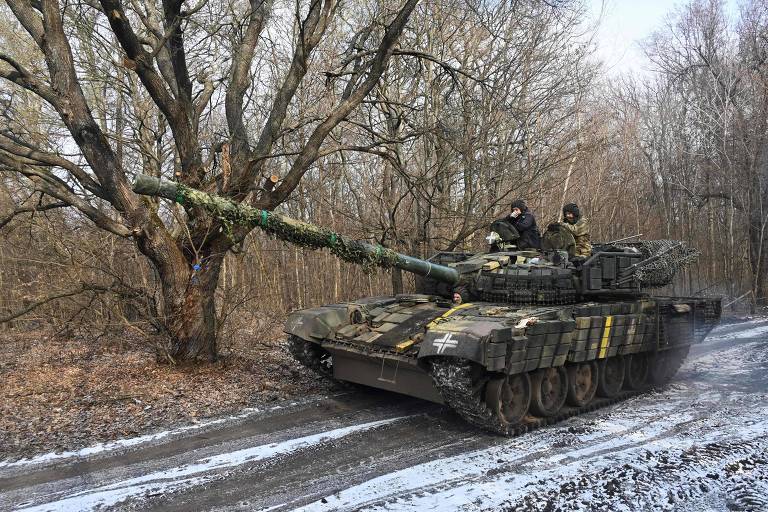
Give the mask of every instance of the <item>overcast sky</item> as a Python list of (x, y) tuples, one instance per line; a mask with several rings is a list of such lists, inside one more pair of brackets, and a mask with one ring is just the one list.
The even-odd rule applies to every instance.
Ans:
[[(602, 8), (602, 18), (598, 38), (598, 54), (605, 63), (609, 73), (619, 73), (632, 70), (643, 71), (648, 69), (648, 63), (638, 43), (663, 26), (666, 18), (676, 7), (688, 3), (674, 0), (589, 0), (593, 17), (596, 21), (600, 17)], [(729, 11), (734, 14), (738, 11), (738, 0), (726, 0)]]

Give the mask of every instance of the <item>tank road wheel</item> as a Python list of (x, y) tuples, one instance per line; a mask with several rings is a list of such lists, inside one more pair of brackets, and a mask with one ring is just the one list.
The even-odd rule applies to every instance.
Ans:
[(530, 408), (532, 413), (538, 416), (545, 417), (549, 417), (555, 415), (561, 408), (564, 404), (568, 393), (568, 375), (564, 367), (540, 369), (533, 374), (531, 380), (532, 395)]
[(531, 400), (531, 384), (528, 375), (524, 374), (507, 375), (490, 380), (486, 386), (485, 399), (486, 406), (504, 423), (511, 425), (518, 423), (527, 413)]
[(598, 383), (598, 374), (597, 363), (592, 361), (567, 366), (568, 380), (567, 403), (572, 406), (581, 407), (585, 405), (591, 401), (595, 395)]
[(602, 360), (600, 366), (597, 393), (603, 397), (612, 398), (618, 395), (622, 388), (625, 374), (625, 363), (622, 356), (615, 356)]
[(657, 386), (662, 386), (668, 383), (675, 375), (682, 365), (689, 352), (690, 345), (679, 349), (672, 349), (657, 353), (650, 365), (650, 380), (652, 385)]
[(650, 364), (648, 355), (643, 353), (639, 353), (631, 355), (627, 358), (626, 363), (625, 387), (631, 390), (638, 391), (646, 389), (649, 385)]
[(333, 366), (332, 357), (330, 353), (318, 344), (307, 341), (291, 334), (288, 339), (288, 349), (291, 354), (299, 363), (324, 377), (333, 378)]

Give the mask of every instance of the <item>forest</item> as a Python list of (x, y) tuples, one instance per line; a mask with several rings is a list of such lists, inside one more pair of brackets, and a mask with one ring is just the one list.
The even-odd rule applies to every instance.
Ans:
[(138, 174), (162, 177), (423, 258), (441, 250), (483, 250), (489, 223), (508, 213), (511, 200), (524, 198), (543, 226), (557, 220), (563, 203), (576, 202), (590, 222), (592, 240), (609, 241), (640, 234), (645, 239), (679, 239), (702, 251), (699, 261), (685, 271), (667, 293), (723, 297), (723, 304), (749, 312), (766, 305), (768, 294), (768, 3), (746, 0), (734, 14), (719, 0), (691, 0), (675, 9), (642, 46), (653, 70), (619, 74), (608, 71), (597, 55), (595, 37), (599, 25), (581, 0), (477, 0), (401, 1), (271, 0), (119, 1), (4, 0), (0, 7), (0, 331), (7, 333), (42, 329), (65, 335), (80, 333), (118, 338), (125, 332), (158, 338), (157, 357), (168, 362), (215, 360), (226, 341), (246, 329), (259, 335), (280, 326), (291, 310), (365, 296), (412, 290), (413, 277), (398, 271), (362, 269), (326, 253), (288, 244), (247, 228), (230, 229), (196, 209), (135, 195), (130, 185)]

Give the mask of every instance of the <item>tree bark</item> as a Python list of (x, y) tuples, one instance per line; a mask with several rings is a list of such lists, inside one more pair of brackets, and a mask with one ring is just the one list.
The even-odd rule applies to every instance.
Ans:
[(158, 354), (160, 360), (171, 362), (203, 360), (213, 362), (217, 357), (217, 320), (215, 300), (215, 294), (224, 259), (222, 255), (215, 255), (200, 265), (199, 270), (186, 268), (169, 270), (174, 274), (172, 281), (183, 279), (186, 273), (188, 285), (176, 296), (166, 298), (166, 304), (171, 304), (167, 326), (170, 336), (170, 342), (164, 353)]

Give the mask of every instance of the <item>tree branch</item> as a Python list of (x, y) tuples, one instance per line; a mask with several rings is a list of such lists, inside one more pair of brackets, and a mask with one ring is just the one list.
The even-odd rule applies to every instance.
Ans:
[(79, 288), (52, 295), (35, 302), (20, 310), (0, 318), (0, 324), (6, 323), (24, 315), (43, 305), (58, 299), (75, 296), (89, 291), (108, 292), (113, 291), (108, 287), (82, 284)]
[(165, 28), (168, 35), (167, 42), (169, 47), (170, 59), (173, 70), (177, 88), (177, 98), (184, 106), (188, 111), (192, 105), (192, 83), (190, 79), (186, 59), (186, 54), (184, 46), (183, 32), (181, 29), (181, 23), (182, 17), (180, 13), (183, 0), (162, 0)]
[(334, 128), (352, 112), (372, 90), (383, 74), (394, 49), (396, 43), (411, 13), (418, 4), (418, 0), (407, 0), (394, 19), (387, 27), (365, 80), (333, 110), (331, 114), (313, 131), (300, 155), (294, 162), (290, 170), (280, 185), (270, 194), (264, 198), (263, 205), (268, 209), (272, 209), (283, 202), (296, 187), (302, 177), (317, 157), (322, 143), (330, 132)]
[(29, 160), (28, 162), (22, 162), (33, 165), (56, 166), (66, 170), (82, 185), (84, 189), (103, 199), (108, 199), (100, 185), (81, 167), (66, 159), (53, 153), (46, 152), (27, 143), (7, 131), (2, 131), (0, 134), (8, 139), (0, 138), (0, 149), (12, 154)]
[(33, 8), (31, 2), (23, 0), (7, 0), (8, 5), (15, 16), (41, 49), (43, 45), (44, 31), (43, 23), (38, 13)]
[(231, 152), (234, 158), (233, 165), (237, 168), (243, 166), (243, 159), (247, 159), (250, 153), (247, 134), (243, 118), (243, 99), (250, 82), (249, 77), (250, 66), (253, 60), (256, 46), (266, 18), (271, 6), (263, 0), (251, 0), (247, 27), (239, 45), (234, 50), (230, 72), (230, 80), (225, 99), (225, 112), (231, 140), (230, 144)]
[(71, 205), (65, 202), (58, 202), (41, 205), (15, 208), (13, 212), (0, 220), (0, 230), (18, 215), (25, 213), (31, 213), (40, 211), (44, 211), (66, 207), (70, 207)]
[(276, 95), (269, 115), (254, 149), (251, 160), (243, 170), (233, 177), (231, 191), (234, 197), (243, 197), (253, 187), (260, 174), (263, 163), (263, 157), (269, 154), (285, 120), (287, 109), (308, 69), (308, 59), (325, 32), (336, 4), (333, 0), (312, 0), (307, 15), (300, 25), (299, 37), (288, 73)]
[(57, 98), (53, 89), (35, 77), (11, 57), (5, 54), (0, 54), (0, 60), (5, 62), (11, 66), (14, 70), (8, 70), (0, 69), (0, 77), (18, 85), (23, 88), (39, 96), (52, 105), (56, 105)]
[[(188, 91), (179, 91), (179, 99), (175, 99), (164, 85), (162, 77), (154, 70), (152, 54), (145, 50), (132, 28), (120, 0), (100, 0), (103, 8), (106, 13), (111, 27), (128, 58), (127, 66), (134, 70), (154, 101), (168, 120), (180, 158), (184, 182), (192, 186), (200, 185), (204, 176), (204, 170), (196, 130), (197, 123), (194, 106), (191, 100), (191, 85), (189, 93), (189, 101), (185, 100)], [(189, 77), (180, 77), (179, 73), (187, 73), (185, 58), (171, 55), (176, 83), (186, 86)], [(169, 5), (166, 14), (166, 19), (180, 8), (181, 3), (177, 0), (173, 5)], [(172, 35), (170, 39), (183, 46), (183, 41), (177, 33), (176, 40)], [(183, 53), (183, 48), (176, 49)]]
[(35, 166), (24, 165), (10, 159), (0, 152), (0, 171), (13, 172), (24, 175), (35, 183), (36, 188), (50, 196), (74, 207), (85, 215), (99, 227), (122, 237), (128, 237), (134, 235), (133, 231), (120, 222), (113, 219), (80, 197), (60, 179), (49, 171)]
[(393, 51), (393, 55), (411, 56), (434, 62), (444, 69), (453, 76), (459, 74), (479, 83), (483, 83), (486, 81), (458, 68), (452, 66), (446, 62), (428, 53), (419, 51), (409, 50), (397, 49)]
[(127, 57), (131, 61), (125, 62), (127, 66), (135, 71), (152, 98), (169, 120), (175, 118), (176, 101), (165, 87), (162, 80), (153, 67), (150, 53), (145, 50), (135, 33), (119, 0), (101, 0), (102, 9), (106, 12), (109, 23)]

